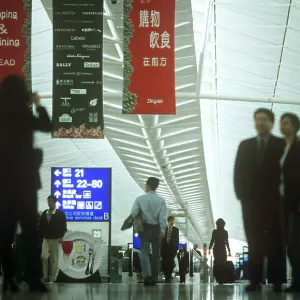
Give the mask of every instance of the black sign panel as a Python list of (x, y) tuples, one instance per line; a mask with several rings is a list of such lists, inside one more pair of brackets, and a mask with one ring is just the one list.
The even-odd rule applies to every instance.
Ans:
[(53, 138), (95, 138), (99, 139), (104, 138), (103, 129), (104, 125), (103, 118), (103, 78), (102, 74), (103, 68), (102, 62), (103, 54), (103, 0), (53, 0), (53, 121), (54, 127), (52, 135)]

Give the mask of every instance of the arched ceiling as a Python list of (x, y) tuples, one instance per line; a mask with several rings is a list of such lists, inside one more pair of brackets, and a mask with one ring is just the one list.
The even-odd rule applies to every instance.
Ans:
[[(56, 140), (40, 135), (37, 141), (47, 152), (43, 179), (46, 184), (50, 181), (48, 166), (68, 164), (101, 166), (111, 164), (117, 173), (116, 181), (132, 176), (125, 182), (136, 188), (129, 193), (132, 198), (142, 190), (136, 187), (144, 188), (146, 178), (150, 175), (158, 176), (162, 182), (159, 192), (165, 197), (172, 212), (184, 211), (188, 219), (184, 222), (178, 222), (182, 233), (191, 241), (196, 243), (209, 241), (214, 219), (222, 217), (226, 220), (230, 235), (233, 239), (243, 241), (244, 236), (239, 203), (235, 198), (232, 182), (232, 170), (237, 147), (240, 140), (255, 134), (252, 123), (252, 114), (258, 106), (271, 107), (278, 115), (287, 110), (300, 112), (299, 106), (282, 104), (223, 101), (221, 96), (232, 95), (237, 99), (250, 98), (280, 99), (283, 101), (287, 98), (298, 103), (299, 88), (300, 36), (298, 25), (300, 21), (300, 1), (274, 0), (259, 1), (237, 0), (176, 0), (176, 70), (177, 116), (165, 116), (121, 115), (122, 67), (122, 0), (116, 6), (105, 0), (104, 40), (104, 105), (106, 141), (70, 140)], [(33, 0), (33, 33), (32, 50), (33, 72), (33, 87), (48, 98), (43, 101), (51, 112), (52, 70), (52, 0)], [(122, 218), (128, 214), (129, 208), (125, 205), (117, 208), (118, 203), (126, 192), (126, 188), (118, 190), (115, 201), (118, 216)], [(202, 93), (217, 94), (219, 100), (197, 99), (196, 94), (197, 87)], [(48, 193), (46, 186), (42, 193)], [(133, 200), (127, 200), (128, 207)], [(279, 133), (277, 125), (274, 132)], [(114, 151), (113, 155), (105, 151)], [(197, 86), (197, 75), (200, 81)], [(111, 157), (106, 161), (106, 156)]]
[[(181, 231), (190, 241), (199, 243), (208, 240), (213, 226), (213, 216), (211, 207), (206, 173), (201, 126), (200, 105), (197, 99), (177, 99), (177, 116), (160, 116), (122, 115), (121, 108), (122, 97), (113, 95), (122, 91), (122, 61), (123, 57), (122, 50), (123, 27), (122, 12), (122, 4), (113, 5), (105, 0), (104, 41), (104, 92), (105, 135), (131, 176), (142, 189), (148, 176), (156, 176), (162, 180), (158, 191), (166, 200), (170, 211), (185, 210), (187, 222), (177, 223)], [(191, 1), (176, 1), (175, 49), (176, 57), (176, 91), (179, 92), (196, 93), (197, 69), (196, 52), (194, 38), (194, 27)], [(33, 87), (45, 94), (51, 94), (52, 86), (52, 46), (49, 38), (52, 34), (51, 22), (52, 6), (51, 1), (42, 1), (44, 8), (37, 3), (33, 20), (38, 23), (32, 25), (34, 29), (33, 36)], [(93, 149), (91, 142), (82, 140), (69, 143), (68, 150), (74, 148), (74, 160), (78, 156), (82, 157), (82, 149), (86, 149), (84, 154), (88, 157), (93, 153), (91, 161), (98, 166), (100, 158), (96, 158), (97, 149)], [(204, 23), (204, 13), (199, 6), (199, 11), (195, 10), (199, 24)], [(47, 141), (48, 145), (56, 143), (54, 147), (64, 142), (54, 140)], [(44, 100), (51, 112), (51, 98)], [(49, 164), (55, 163), (54, 158), (48, 156)], [(46, 12), (49, 17), (46, 30), (45, 21)], [(41, 38), (46, 39), (48, 44), (41, 43)], [(197, 30), (197, 34), (201, 39), (201, 30)], [(96, 146), (101, 147), (101, 140)], [(62, 148), (55, 148), (55, 152)], [(79, 148), (79, 152), (74, 147)]]

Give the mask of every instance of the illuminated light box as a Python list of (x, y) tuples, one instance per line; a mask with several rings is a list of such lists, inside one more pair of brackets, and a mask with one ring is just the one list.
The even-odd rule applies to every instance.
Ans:
[(51, 192), (57, 199), (57, 207), (63, 211), (64, 211), (68, 222), (109, 222), (111, 215), (111, 168), (75, 168), (60, 167), (56, 168), (51, 168)]

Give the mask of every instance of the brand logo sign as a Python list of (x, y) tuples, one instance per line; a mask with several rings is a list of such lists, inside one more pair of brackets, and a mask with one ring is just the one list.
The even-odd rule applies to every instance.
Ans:
[(64, 20), (65, 23), (75, 23), (86, 24), (90, 24), (95, 22), (91, 20)]
[(82, 84), (95, 84), (95, 81), (81, 81)]
[(76, 76), (91, 76), (95, 75), (93, 73), (81, 72), (67, 72), (63, 73), (63, 75)]
[(98, 62), (85, 62), (84, 64), (84, 68), (100, 68), (100, 63)]
[(57, 28), (53, 30), (56, 32), (65, 32), (66, 33), (71, 32), (75, 32), (76, 30), (77, 29), (65, 28)]
[(91, 57), (89, 55), (75, 54), (67, 54), (67, 58), (73, 58), (86, 59), (87, 57), (87, 59)]
[(71, 40), (78, 41), (82, 41), (86, 40), (86, 37), (82, 36), (71, 36)]
[(85, 111), (86, 108), (73, 108), (71, 111), (72, 114), (75, 114), (76, 113)]
[(96, 16), (102, 15), (102, 12), (82, 12), (82, 15), (88, 16), (89, 15), (98, 15)]
[[(81, 1), (67, 0), (53, 0), (54, 4), (53, 9), (53, 60), (52, 64), (53, 74), (53, 115), (53, 137), (58, 138), (79, 138), (103, 138), (102, 128), (103, 124), (103, 112), (102, 108), (103, 104), (102, 70), (103, 66), (103, 41), (102, 34), (104, 33), (103, 22), (103, 2), (107, 0), (85, 0)], [(11, 58), (0, 54), (0, 70), (1, 68), (1, 58)], [(88, 205), (84, 201), (84, 209)], [(15, 0), (1, 0), (14, 2)], [(80, 198), (84, 198), (81, 194)]]
[(71, 95), (77, 95), (81, 94), (79, 95), (83, 95), (87, 94), (87, 90), (85, 89), (71, 89), (70, 91)]
[(98, 121), (98, 113), (89, 113), (89, 122), (92, 123), (97, 123)]
[(74, 80), (70, 79), (57, 79), (56, 81), (56, 85), (74, 85)]
[(63, 67), (68, 68), (66, 67), (71, 67), (71, 63), (56, 63), (56, 67)]
[(64, 123), (70, 123), (72, 122), (72, 118), (71, 116), (67, 114), (63, 114), (63, 115), (59, 117), (59, 122)]
[(100, 49), (101, 47), (101, 45), (89, 45), (86, 44), (82, 45), (82, 48), (87, 49)]
[(73, 45), (56, 45), (56, 48), (57, 50), (62, 49), (66, 50), (75, 49), (75, 46)]
[(99, 33), (103, 32), (99, 29), (93, 28), (84, 28), (83, 27), (82, 32), (88, 32), (86, 33), (93, 32), (101, 32)]
[(57, 12), (56, 10), (55, 15), (69, 16), (73, 16), (77, 14), (73, 11), (71, 11)]
[(60, 98), (62, 101), (61, 106), (64, 107), (70, 107), (70, 103), (67, 101), (72, 99), (69, 97), (62, 97)]
[(56, 80), (56, 85), (67, 86), (71, 86), (75, 83), (74, 82), (73, 80), (58, 80), (60, 79)]
[(89, 102), (89, 106), (92, 107), (96, 107), (98, 103), (98, 98), (92, 98)]

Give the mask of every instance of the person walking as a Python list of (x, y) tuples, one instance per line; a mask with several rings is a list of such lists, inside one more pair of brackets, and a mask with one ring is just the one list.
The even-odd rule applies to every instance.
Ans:
[(234, 172), (234, 185), (236, 196), (241, 202), (245, 232), (249, 248), (249, 276), (250, 284), (245, 288), (248, 292), (260, 290), (262, 281), (264, 256), (268, 256), (269, 278), (269, 282), (274, 283), (273, 288), (275, 292), (280, 292), (282, 283), (285, 281), (285, 255), (284, 236), (281, 223), (283, 213), (280, 209), (280, 195), (279, 191), (280, 179), (280, 167), (279, 162), (283, 152), (284, 144), (283, 140), (271, 134), (275, 117), (272, 111), (264, 108), (260, 108), (254, 112), (254, 120), (257, 136), (243, 141), (239, 146), (235, 163)]
[(300, 169), (300, 142), (297, 137), (297, 133), (300, 127), (300, 122), (298, 116), (292, 113), (286, 113), (281, 117), (280, 128), (285, 140), (285, 149), (280, 161), (281, 169), (281, 180), (280, 191), (281, 195), (284, 200), (285, 220), (285, 230), (287, 241), (287, 251), (292, 269), (292, 283), (290, 287), (286, 289), (286, 292), (300, 292), (300, 258), (299, 256), (300, 250), (300, 179), (299, 175)]
[[(62, 240), (67, 230), (67, 226), (66, 217), (63, 211), (56, 208), (56, 204), (57, 200), (55, 196), (50, 195), (47, 200), (48, 202), (49, 209), (44, 211), (41, 217), (40, 222), (40, 226), (39, 228), (41, 237), (43, 238), (42, 249), (43, 268), (44, 280), (55, 283), (58, 271), (59, 246), (62, 242)], [(50, 257), (50, 273), (48, 266), (49, 266), (48, 261)]]
[(202, 254), (200, 250), (198, 249), (199, 245), (198, 244), (194, 244), (193, 249), (199, 256), (201, 258), (202, 258)]
[[(12, 246), (17, 223), (20, 222), (24, 238), (24, 253), (26, 261), (29, 287), (29, 291), (47, 292), (47, 287), (40, 281), (41, 269), (41, 261), (39, 253), (38, 236), (36, 228), (37, 198), (36, 166), (35, 162), (36, 160), (33, 145), (33, 132), (37, 130), (49, 133), (52, 129), (51, 121), (45, 109), (41, 106), (39, 97), (32, 98), (31, 93), (29, 93), (25, 80), (19, 76), (11, 75), (2, 80), (0, 87), (0, 125), (2, 130), (0, 146), (0, 163), (1, 167), (0, 182), (1, 197), (0, 202), (1, 207), (0, 212), (0, 253), (2, 258), (3, 270), (4, 274), (2, 292), (12, 291), (17, 292), (19, 290), (14, 280), (15, 272)], [(32, 104), (32, 100), (37, 108), (38, 117), (34, 116), (28, 107)]]
[(174, 226), (174, 223), (175, 219), (173, 216), (169, 216), (168, 219), (168, 224), (165, 231), (165, 236), (163, 240), (162, 241), (161, 254), (161, 258), (162, 268), (165, 276), (165, 280), (166, 284), (171, 282), (171, 278), (174, 266), (174, 260), (176, 256), (178, 250), (179, 240), (179, 229)]
[[(160, 251), (160, 240), (165, 237), (165, 228), (167, 213), (165, 199), (156, 194), (156, 190), (159, 185), (159, 179), (154, 177), (149, 177), (146, 183), (146, 193), (143, 195), (137, 198), (132, 208), (131, 214), (132, 218), (136, 218), (140, 213), (143, 217), (144, 221), (143, 231), (139, 233), (140, 241), (140, 249), (141, 263), (144, 279), (144, 286), (155, 285), (158, 279)], [(151, 244), (152, 251), (151, 264), (150, 261), (150, 246)]]
[(214, 259), (216, 265), (220, 265), (224, 264), (227, 260), (227, 256), (226, 247), (228, 250), (228, 255), (231, 256), (231, 252), (228, 239), (228, 233), (225, 229), (226, 222), (221, 218), (216, 221), (216, 225), (217, 229), (213, 230), (212, 235), (212, 236), (209, 247), (209, 255), (211, 252), (211, 250), (214, 245), (213, 251)]
[(186, 249), (182, 244), (179, 251), (179, 252), (177, 256), (178, 261), (179, 265), (179, 271), (180, 279), (180, 283), (185, 283), (186, 281), (186, 274), (188, 273), (189, 259), (189, 255)]

